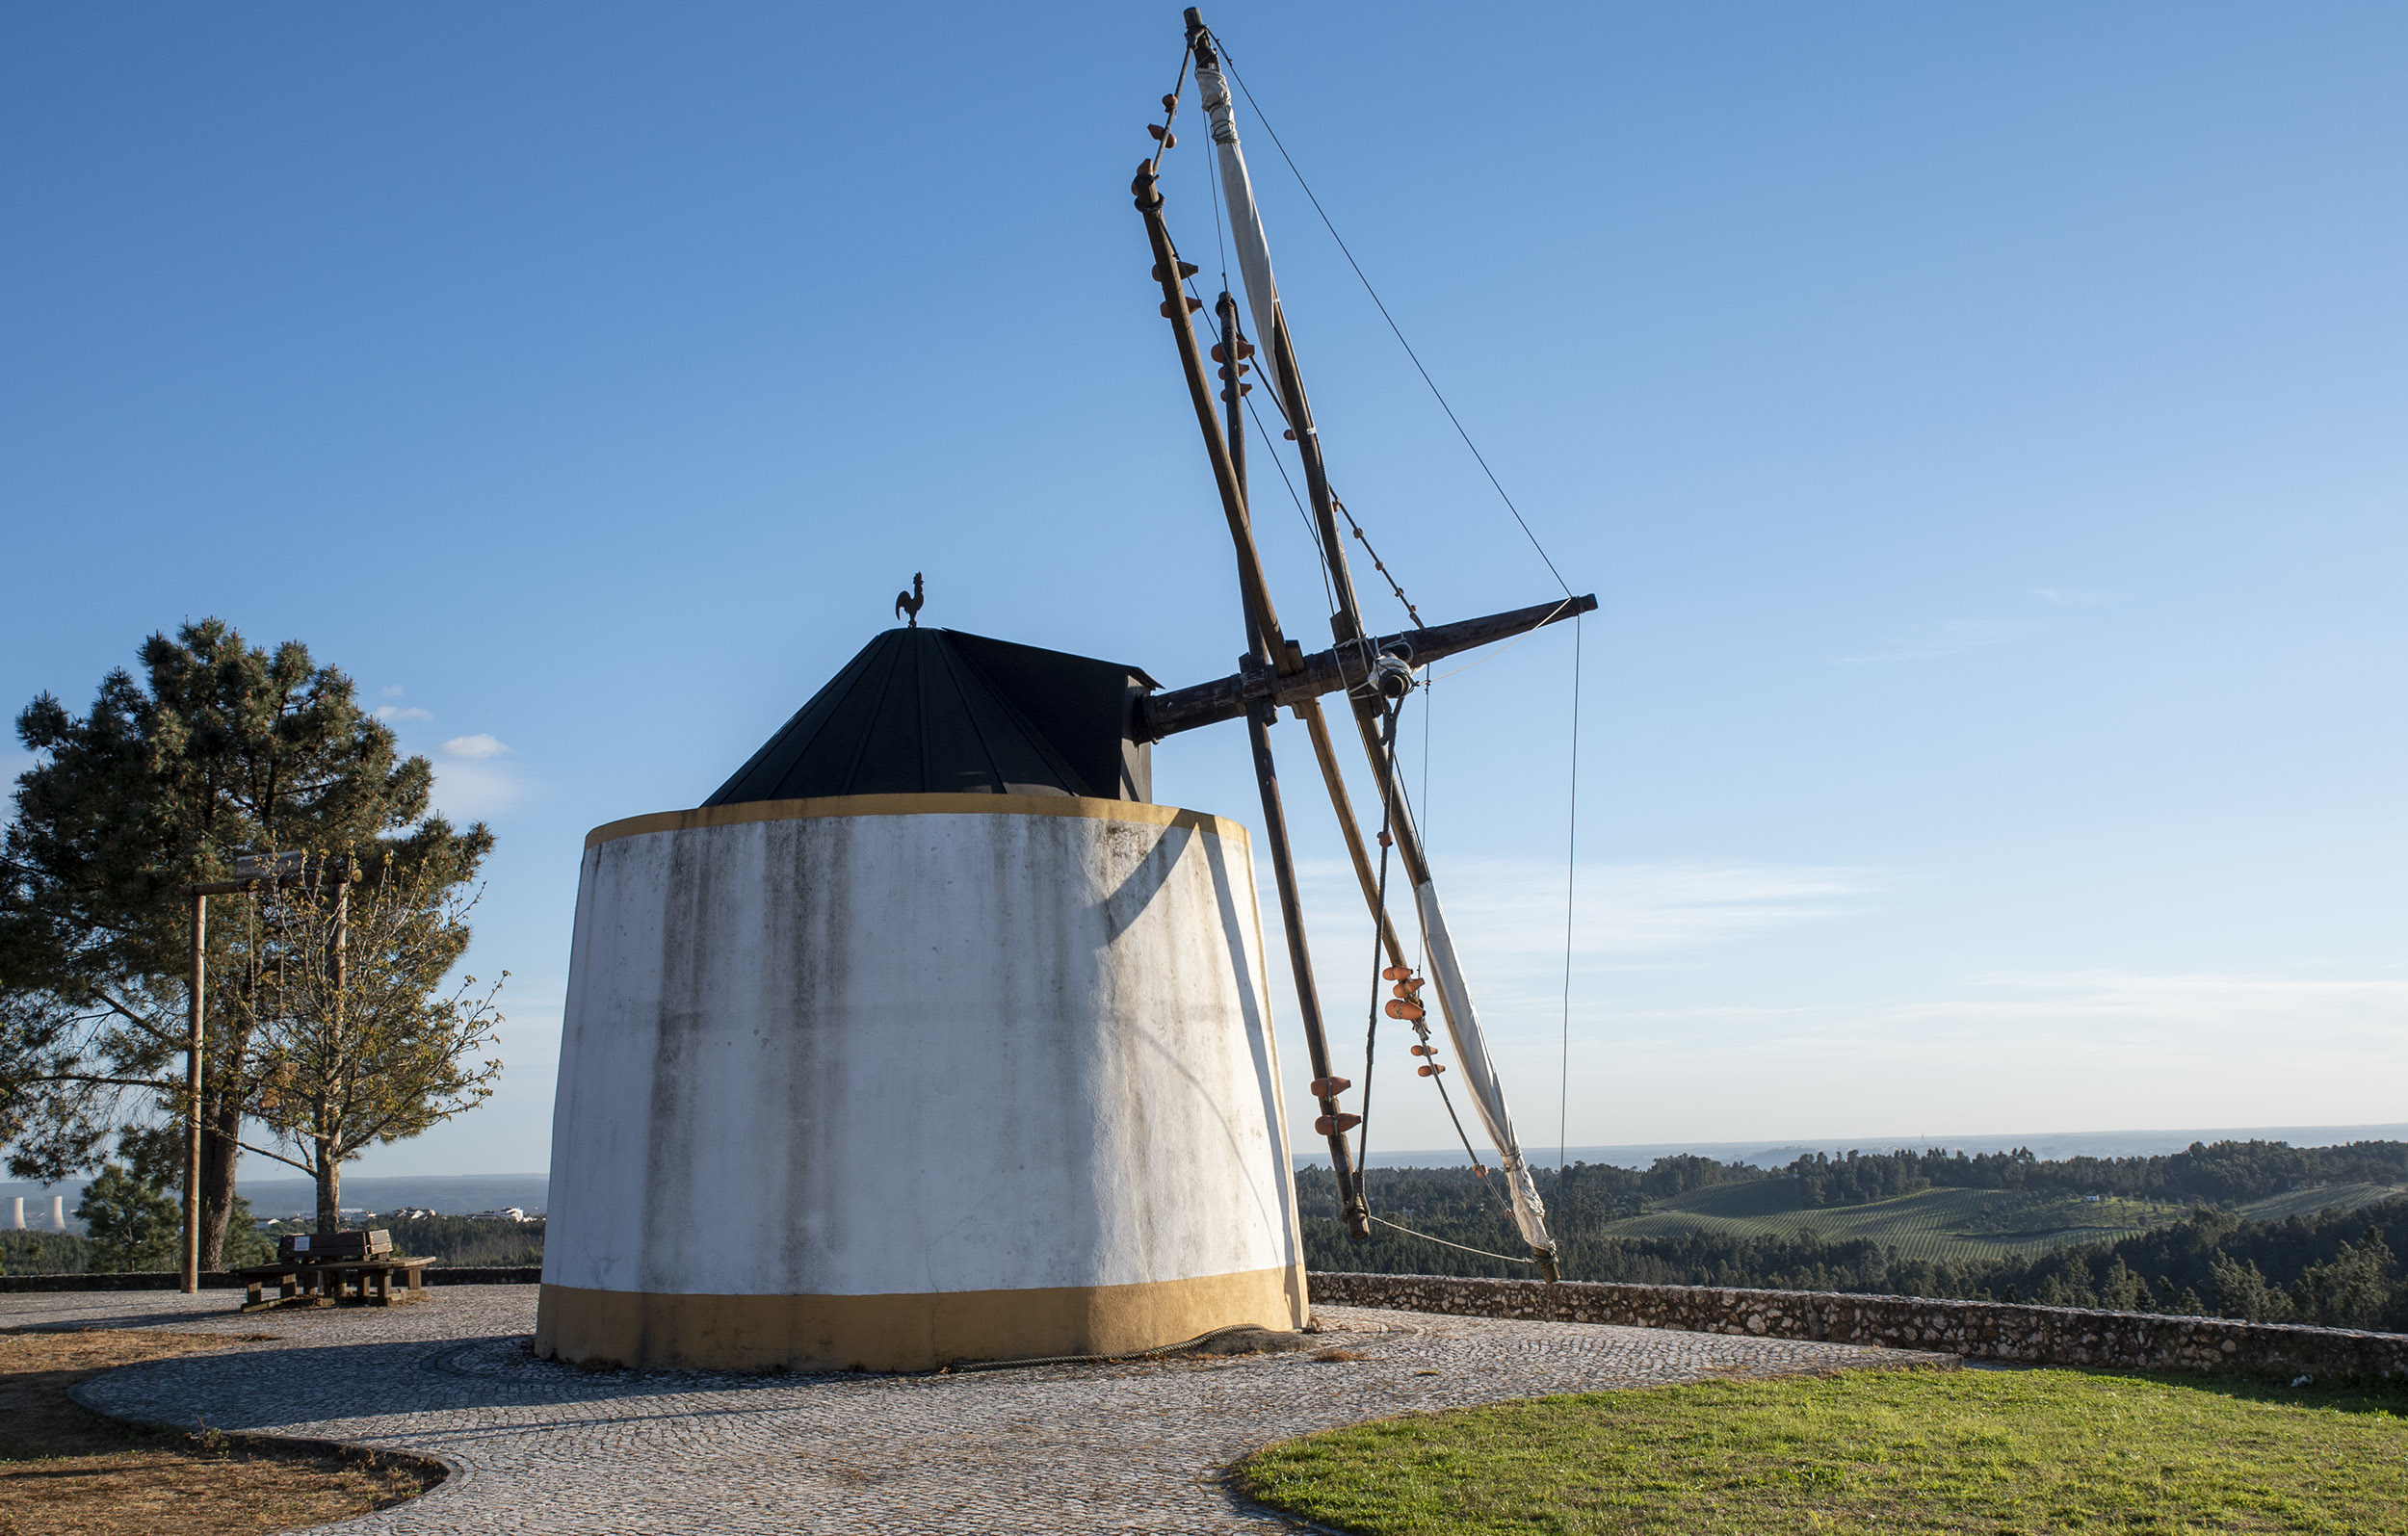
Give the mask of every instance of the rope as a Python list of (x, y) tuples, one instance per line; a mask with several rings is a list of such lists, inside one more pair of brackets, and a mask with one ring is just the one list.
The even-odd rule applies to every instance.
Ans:
[(1213, 221), (1219, 254), (1220, 287), (1225, 292), (1230, 290), (1227, 263), (1227, 239), (1224, 230), (1224, 220), (1219, 213), (1223, 201), (1218, 190), (1217, 155), (1206, 155), (1209, 193), (1216, 214)]
[(1571, 743), (1567, 824), (1567, 855), (1565, 950), (1559, 1079), (1559, 1118), (1558, 1185), (1568, 1176), (1568, 1078), (1569, 1007), (1571, 995), (1574, 935), (1574, 899), (1577, 867), (1577, 839), (1579, 727), (1582, 691), (1582, 655), (1580, 615), (1575, 615), (1575, 659), (1571, 718)]
[(1358, 1132), (1356, 1162), (1358, 1171), (1367, 1169), (1368, 1130), (1371, 1113), (1375, 1044), (1379, 1020), (1387, 886), (1393, 840), (1389, 830), (1394, 804), (1396, 734), (1403, 701), (1400, 699), (1386, 708), (1383, 728), (1383, 759), (1379, 871), (1373, 926), (1372, 975), (1367, 1023), (1362, 1123)]
[(1163, 156), (1172, 145), (1176, 115), (1184, 91), (1192, 55), (1191, 50), (1183, 48), (1180, 66), (1173, 90), (1165, 106), (1163, 136), (1148, 163), (1148, 171), (1158, 174)]
[(1335, 608), (1335, 594), (1327, 570), (1326, 553), (1322, 548), (1319, 530), (1296, 490), (1253, 403), (1242, 395), (1240, 399), (1265, 446), (1265, 456), (1276, 468), (1316, 550), (1322, 557), (1317, 562), (1327, 601)]
[[(1425, 729), (1421, 764), (1421, 795), (1417, 820), (1426, 858), (1430, 845), (1429, 808), (1430, 804), (1429, 779), (1434, 716), (1434, 678), (1425, 666), (1422, 686), (1424, 725)], [(1427, 970), (1427, 935), (1426, 930), (1417, 923), (1417, 970)]]
[(1567, 596), (1571, 595), (1570, 587), (1424, 365), (1330, 220), (1234, 65), (1225, 44), (1214, 34), (1214, 41), (1227, 74), (1238, 87), (1345, 257), (1445, 413), (1533, 548)]
[(1370, 1216), (1371, 1221), (1411, 1237), (1478, 1256), (1505, 1263), (1532, 1265), (1536, 1261), (1531, 1258), (1518, 1258), (1479, 1249), (1413, 1230), (1376, 1216)]
[(1363, 544), (1366, 552), (1371, 557), (1374, 569), (1381, 574), (1416, 627), (1426, 627), (1417, 608), (1411, 601), (1374, 547), (1370, 545), (1366, 533), (1343, 501), (1332, 490), (1330, 498), (1333, 506), (1345, 517), (1357, 540)]
[[(1367, 1141), (1373, 1055), (1371, 1034), (1376, 1030), (1380, 952), (1377, 919), (1384, 911), (1391, 845), (1383, 840), (1376, 912), (1374, 916), (1374, 958), (1371, 1022), (1367, 1029), (1364, 1131), (1358, 1138), (1357, 1172), (1365, 1168), (1364, 1147)], [(1381, 830), (1385, 835), (1399, 798), (1410, 809), (1413, 802), (1410, 794), (1397, 783), (1395, 774), (1396, 726), (1401, 703), (1391, 714), (1384, 732), (1386, 744)], [(1433, 1075), (1429, 1080), (1440, 1094), (1441, 1102), (1477, 1175), (1494, 1196), (1511, 1206), (1502, 1191), (1487, 1177), (1487, 1171), (1453, 1105), (1443, 1075)], [(1426, 1018), (1413, 1022), (1416, 1034), (1425, 1045), (1430, 1039)], [(1425, 795), (1426, 792), (1428, 699), (1425, 699), (1426, 733), (1424, 761)], [(1426, 969), (1426, 934), (1423, 934), (1423, 950), (1416, 971)], [(1426, 846), (1426, 823), (1423, 822)]]

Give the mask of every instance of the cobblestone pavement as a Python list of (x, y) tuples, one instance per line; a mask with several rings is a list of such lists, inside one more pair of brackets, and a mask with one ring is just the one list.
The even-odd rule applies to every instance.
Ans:
[(216, 1353), (132, 1366), (86, 1381), (76, 1393), (90, 1406), (121, 1418), (343, 1441), (440, 1456), (456, 1473), (424, 1497), (327, 1530), (408, 1536), (479, 1532), (1268, 1532), (1290, 1523), (1234, 1500), (1217, 1479), (1227, 1464), (1268, 1442), (1367, 1419), (1556, 1393), (1882, 1364), (1941, 1363), (1943, 1357), (1794, 1341), (1338, 1308), (1320, 1309), (1321, 1344), (1361, 1352), (1363, 1360), (1322, 1364), (1298, 1353), (913, 1376), (588, 1372), (535, 1360), (530, 1351), (536, 1287), (446, 1287), (408, 1306), (238, 1314), (235, 1293), (45, 1293), (0, 1295), (0, 1327), (110, 1326), (275, 1335)]

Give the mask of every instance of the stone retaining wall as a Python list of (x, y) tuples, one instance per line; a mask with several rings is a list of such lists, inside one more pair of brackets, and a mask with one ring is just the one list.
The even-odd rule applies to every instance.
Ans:
[(1780, 1337), (1954, 1353), (1968, 1359), (2021, 1364), (2195, 1371), (2274, 1378), (2408, 1378), (2408, 1335), (2064, 1308), (1840, 1293), (1588, 1283), (1314, 1272), (1309, 1278), (1313, 1300), (1334, 1304), (1483, 1316), (1604, 1323), (1701, 1332)]
[[(181, 1271), (139, 1271), (115, 1273), (0, 1275), (0, 1293), (18, 1292), (137, 1290), (173, 1290), (181, 1288)], [(541, 1279), (539, 1266), (461, 1266), (429, 1268), (424, 1274), (429, 1286), (474, 1284), (536, 1284)], [(231, 1271), (203, 1271), (198, 1280), (203, 1289), (243, 1289), (248, 1282)]]
[[(1313, 1299), (1333, 1304), (1482, 1316), (1571, 1321), (1797, 1339), (1954, 1353), (1967, 1359), (2005, 1363), (2212, 1372), (2282, 1379), (2385, 1377), (2408, 1381), (2408, 1335), (2025, 1305), (1838, 1293), (1569, 1282), (1552, 1286), (1533, 1281), (1316, 1272), (1308, 1277)], [(112, 1274), (0, 1276), (0, 1292), (178, 1289), (181, 1277), (171, 1270)], [(541, 1270), (533, 1266), (463, 1266), (427, 1270), (430, 1285), (537, 1284)], [(245, 1283), (227, 1271), (202, 1275), (205, 1289), (238, 1289)]]

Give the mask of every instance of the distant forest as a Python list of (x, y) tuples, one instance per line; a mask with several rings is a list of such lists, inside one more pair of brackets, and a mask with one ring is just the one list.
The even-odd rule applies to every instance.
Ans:
[[(487, 1216), (436, 1214), (417, 1217), (373, 1218), (366, 1226), (391, 1231), (397, 1254), (432, 1259), (445, 1265), (478, 1265), (533, 1266), (541, 1264), (545, 1228), (541, 1218), (520, 1223)], [(0, 1274), (71, 1274), (92, 1272), (97, 1267), (95, 1244), (84, 1236), (68, 1233), (0, 1230)], [(297, 1230), (290, 1226), (259, 1229), (270, 1250), (276, 1232)]]
[(1779, 1172), (1799, 1181), (1804, 1205), (1810, 1209), (1890, 1198), (1926, 1187), (2043, 1190), (2172, 1201), (2225, 1207), (2322, 1184), (2408, 1182), (2408, 1142), (2360, 1142), (2326, 1148), (2294, 1148), (2281, 1142), (2252, 1141), (2193, 1145), (2171, 1155), (2116, 1159), (2078, 1158), (2042, 1162), (2028, 1150), (1973, 1156), (1938, 1151), (1803, 1156)]
[[(2408, 1181), (2408, 1142), (2362, 1142), (2321, 1149), (2248, 1140), (2200, 1145), (2161, 1157), (2040, 1160), (2027, 1151), (1972, 1157), (1937, 1151), (1809, 1156), (1774, 1170), (1692, 1156), (1662, 1158), (1645, 1170), (1581, 1163), (1537, 1174), (1568, 1279), (1923, 1295), (2408, 1330), (2408, 1280), (2395, 1257), (2408, 1249), (2408, 1195), (2382, 1195)], [(1500, 1188), (1467, 1169), (1373, 1168), (1367, 1185), (1374, 1213), (1411, 1232), (1380, 1226), (1369, 1243), (1348, 1241), (1339, 1225), (1329, 1171), (1311, 1167), (1296, 1172), (1308, 1263), (1313, 1269), (1513, 1277), (1531, 1275)], [(1697, 1230), (1663, 1230), (1667, 1219), (1728, 1195), (1779, 1195), (1784, 1209), (1827, 1213), (1934, 1190), (2001, 1190), (2009, 1222), (2034, 1212), (2142, 1211), (2152, 1227), (2082, 1242), (2077, 1230), (2047, 1251), (1950, 1256), (1991, 1239), (1992, 1228), (1961, 1225), (1934, 1258), (1875, 1237), (1823, 1236), (1812, 1231), (1747, 1232), (1700, 1218)], [(474, 1216), (382, 1218), (401, 1252), (458, 1265), (539, 1264), (545, 1225)], [(0, 1271), (82, 1273), (95, 1261), (92, 1243), (72, 1234), (0, 1231)], [(2253, 1219), (2238, 1208), (2273, 1198), (2288, 1214)], [(2326, 1187), (2363, 1203), (2357, 1209), (2316, 1208)], [(1645, 1234), (1609, 1229), (1648, 1216)]]
[[(2160, 1157), (2041, 1161), (2027, 1152), (1971, 1157), (1935, 1151), (1805, 1157), (1776, 1171), (1688, 1156), (1660, 1159), (1646, 1171), (1583, 1163), (1537, 1173), (1567, 1279), (1801, 1289), (2026, 1302), (2408, 1331), (2408, 1282), (2395, 1257), (2408, 1244), (2408, 1197), (2268, 1220), (2247, 1220), (2231, 1207), (2316, 1185), (2408, 1184), (2408, 1142), (2373, 1142), (2308, 1149), (2256, 1141), (2200, 1145)], [(1705, 1186), (1774, 1179), (1794, 1180), (1806, 1210), (1885, 1201), (1934, 1186), (2147, 1199), (2189, 1205), (2189, 1216), (2144, 1233), (2025, 1257), (1936, 1259), (1901, 1257), (1898, 1247), (1865, 1238), (1835, 1240), (1807, 1233), (1745, 1236), (1708, 1232), (1619, 1237), (1600, 1230)], [(1426, 1237), (1381, 1227), (1368, 1243), (1347, 1239), (1337, 1218), (1334, 1181), (1325, 1167), (1297, 1173), (1309, 1267), (1321, 1270), (1527, 1278), (1531, 1266), (1490, 1256), (1524, 1255), (1500, 1187), (1465, 1169), (1371, 1169), (1368, 1184), (1373, 1212)]]

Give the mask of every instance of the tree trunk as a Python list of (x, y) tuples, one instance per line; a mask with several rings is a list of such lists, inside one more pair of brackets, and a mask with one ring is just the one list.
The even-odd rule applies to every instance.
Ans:
[(242, 1116), (232, 1103), (223, 1093), (204, 1094), (201, 1177), (200, 1268), (210, 1270), (223, 1268), (222, 1256), (236, 1191), (236, 1175), (241, 1150), (238, 1140)]
[(333, 1146), (327, 1138), (313, 1138), (317, 1189), (317, 1233), (328, 1234), (341, 1230), (339, 1202), (340, 1192), (341, 1164)]

